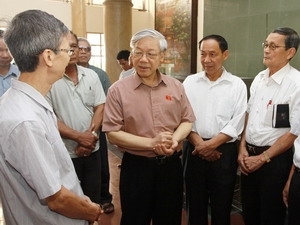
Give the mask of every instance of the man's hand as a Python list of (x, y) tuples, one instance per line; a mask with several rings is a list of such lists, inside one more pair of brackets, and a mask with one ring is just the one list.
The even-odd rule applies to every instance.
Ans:
[(76, 141), (77, 141), (78, 144), (82, 146), (90, 149), (94, 149), (96, 146), (96, 142), (98, 141), (98, 137), (91, 131), (87, 131), (80, 133), (80, 134)]
[(198, 143), (197, 144), (195, 147), (194, 151), (192, 153), (193, 155), (197, 155), (202, 158), (209, 158), (209, 156), (210, 156), (214, 153), (216, 149), (212, 146), (212, 144), (210, 140), (206, 140), (208, 141), (202, 141)]
[(75, 154), (80, 157), (87, 156), (89, 156), (92, 152), (94, 149), (91, 149), (78, 145), (75, 150)]

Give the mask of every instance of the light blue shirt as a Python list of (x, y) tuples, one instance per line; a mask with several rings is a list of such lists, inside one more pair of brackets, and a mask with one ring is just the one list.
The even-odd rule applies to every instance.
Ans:
[(0, 74), (0, 96), (1, 96), (10, 88), (11, 84), (11, 80), (14, 78), (18, 78), (20, 74), (19, 70), (17, 66), (13, 64), (11, 64), (10, 68), (7, 74)]
[(79, 196), (84, 196), (72, 162), (58, 131), (56, 118), (52, 108), (46, 100), (36, 89), (25, 83), (17, 80), (12, 80), (12, 87), (0, 99), (0, 193), (5, 221), (9, 225), (32, 225), (36, 224), (47, 225), (61, 224), (66, 225), (87, 225), (88, 221), (72, 219), (68, 218), (49, 209), (45, 202), (45, 198), (53, 195), (59, 191), (62, 186)]

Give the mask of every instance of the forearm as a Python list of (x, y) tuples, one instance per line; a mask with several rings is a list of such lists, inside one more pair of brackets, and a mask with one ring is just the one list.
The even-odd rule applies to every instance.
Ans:
[(122, 131), (116, 131), (112, 132), (107, 132), (107, 136), (110, 143), (121, 147), (133, 150), (153, 150), (153, 149), (155, 145), (155, 141), (151, 138), (143, 137), (135, 135)]
[(94, 108), (94, 115), (93, 115), (90, 127), (91, 127), (92, 131), (98, 132), (102, 124), (103, 120), (104, 104), (102, 104)]
[(283, 153), (287, 150), (292, 147), (294, 142), (297, 137), (297, 136), (289, 132), (287, 132), (278, 139), (277, 140), (268, 150), (266, 150), (269, 157), (270, 158), (272, 158)]
[(48, 206), (51, 210), (70, 218), (76, 219), (80, 219), (90, 221), (96, 221), (100, 215), (101, 213), (101, 209), (99, 205), (91, 202), (91, 201), (78, 196), (64, 187), (62, 186), (61, 190), (52, 196), (48, 197), (46, 200)]
[(72, 140), (77, 141), (80, 135), (80, 132), (77, 131), (69, 127), (63, 122), (59, 120), (58, 121), (58, 129), (61, 136), (62, 137), (67, 139), (71, 139)]
[(178, 143), (185, 139), (189, 134), (191, 131), (192, 127), (192, 123), (186, 122), (184, 122), (180, 124), (177, 128), (173, 134), (173, 140), (176, 140)]
[(218, 135), (214, 137), (210, 140), (209, 141), (211, 142), (211, 146), (216, 149), (217, 148), (221, 145), (231, 140), (233, 138), (223, 133), (219, 133)]
[(189, 141), (190, 142), (195, 146), (201, 142), (202, 142), (204, 141), (201, 136), (197, 133), (193, 131), (191, 131), (189, 135), (188, 134), (187, 138)]

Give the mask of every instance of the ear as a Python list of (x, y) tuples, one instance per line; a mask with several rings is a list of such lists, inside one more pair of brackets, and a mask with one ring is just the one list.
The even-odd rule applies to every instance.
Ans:
[(224, 61), (228, 59), (227, 58), (229, 57), (229, 50), (225, 50), (223, 53), (223, 57)]
[(293, 58), (296, 53), (296, 49), (294, 47), (287, 50), (287, 59), (290, 60)]
[(41, 55), (44, 62), (48, 67), (52, 67), (53, 65), (53, 61), (55, 57), (55, 53), (51, 50), (49, 49), (45, 49), (42, 53)]

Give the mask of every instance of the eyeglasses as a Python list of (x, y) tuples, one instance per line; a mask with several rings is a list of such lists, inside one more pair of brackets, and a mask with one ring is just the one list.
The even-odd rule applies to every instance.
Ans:
[(74, 49), (59, 49), (56, 51), (61, 51), (65, 52), (70, 56), (72, 56), (74, 52)]
[(78, 49), (79, 47), (79, 52), (86, 52), (87, 53), (91, 51), (91, 48), (89, 47), (85, 47), (79, 46)]
[(280, 46), (276, 45), (273, 43), (268, 44), (267, 42), (263, 42), (262, 45), (263, 48), (265, 49), (269, 47), (269, 49), (273, 51), (276, 50), (276, 49), (281, 47), (286, 48), (286, 46)]
[(147, 52), (146, 53), (139, 51), (133, 51), (132, 54), (133, 58), (138, 59), (139, 59), (141, 58), (145, 55), (147, 59), (157, 59), (155, 58), (159, 55), (157, 53)]

